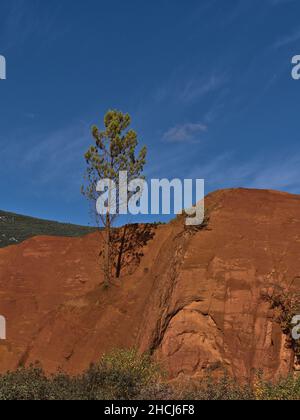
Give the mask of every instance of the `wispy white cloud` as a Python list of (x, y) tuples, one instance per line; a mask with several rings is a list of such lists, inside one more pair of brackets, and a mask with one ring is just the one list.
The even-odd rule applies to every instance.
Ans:
[(275, 157), (271, 158), (268, 162), (260, 158), (255, 158), (247, 162), (242, 162), (238, 163), (234, 153), (224, 153), (211, 160), (203, 166), (194, 167), (189, 176), (192, 178), (204, 178), (209, 189), (224, 188), (243, 187), (261, 189), (269, 189), (287, 191), (295, 193), (300, 193), (300, 159), (297, 154), (288, 156), (288, 155), (283, 158)]
[(284, 47), (293, 43), (295, 43), (300, 40), (300, 29), (299, 29), (294, 32), (288, 35), (281, 37), (272, 47), (276, 49)]
[(63, 183), (66, 177), (72, 178), (74, 174), (74, 168), (80, 167), (80, 159), (83, 158), (83, 154), (89, 143), (89, 130), (87, 124), (75, 124), (49, 133), (43, 138), (37, 138), (34, 143), (36, 143), (24, 153), (21, 163), (24, 167), (30, 167), (38, 165), (40, 169), (40, 173), (36, 183), (41, 184), (46, 184), (56, 179), (61, 179)]
[(185, 123), (187, 124), (178, 125), (167, 130), (163, 136), (163, 139), (168, 142), (184, 142), (192, 140), (196, 139), (195, 138), (198, 134), (206, 132), (208, 128), (207, 126), (201, 123)]
[(59, 129), (51, 131), (45, 134), (33, 134), (20, 129), (10, 134), (10, 138), (4, 138), (0, 136), (2, 163), (0, 170), (0, 174), (7, 177), (7, 173), (11, 173), (16, 166), (16, 158), (17, 162), (18, 172), (23, 182), (29, 181), (33, 194), (39, 196), (45, 194), (54, 194), (57, 196), (74, 196), (74, 191), (79, 194), (79, 189), (82, 181), (84, 169), (84, 161), (83, 156), (85, 151), (91, 143), (90, 130), (88, 124), (83, 122), (68, 125)]
[(186, 105), (192, 104), (202, 99), (207, 95), (211, 93), (219, 92), (224, 88), (227, 83), (229, 78), (226, 73), (206, 72), (207, 73), (201, 72), (188, 75), (187, 71), (177, 69), (169, 79), (170, 80), (164, 82), (161, 86), (156, 89), (153, 95), (155, 101), (159, 103), (168, 101), (179, 102)]
[(275, 162), (268, 165), (260, 165), (259, 169), (254, 173), (251, 181), (249, 181), (248, 186), (254, 188), (265, 188), (272, 189), (289, 191), (291, 192), (300, 193), (300, 157), (292, 156), (288, 158), (275, 160)]
[(223, 75), (219, 75), (213, 74), (207, 79), (202, 78), (189, 80), (185, 85), (180, 95), (182, 101), (187, 102), (192, 102), (197, 99), (202, 97), (210, 92), (214, 92), (220, 88), (226, 83), (226, 79)]
[[(34, 35), (35, 33), (39, 33), (39, 40), (43, 39), (44, 42), (48, 43), (54, 40), (59, 36), (63, 36), (62, 30), (59, 32), (54, 30), (55, 24), (60, 15), (62, 4), (57, 3), (50, 6), (46, 6), (37, 0), (31, 0), (30, 2), (26, 0), (11, 0), (4, 5), (4, 11), (1, 9), (0, 24), (0, 37), (1, 51), (5, 53), (12, 48), (23, 45), (29, 37)], [(66, 31), (68, 23), (67, 21), (64, 31)]]

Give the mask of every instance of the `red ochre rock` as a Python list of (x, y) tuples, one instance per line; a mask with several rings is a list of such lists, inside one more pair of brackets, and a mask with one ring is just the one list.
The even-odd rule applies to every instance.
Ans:
[(102, 274), (99, 265), (100, 236), (96, 233), (80, 238), (35, 237), (21, 244), (0, 250), (0, 313), (7, 319), (7, 340), (0, 343), (0, 368), (2, 372), (39, 361), (48, 373), (62, 369), (70, 373), (79, 373), (112, 349), (136, 347), (142, 351), (151, 351), (167, 370), (171, 379), (201, 376), (209, 371), (218, 376), (225, 371), (242, 380), (251, 379), (258, 370), (263, 370), (268, 378), (274, 378), (291, 373), (294, 368), (295, 358), (268, 302), (262, 298), (262, 292), (271, 294), (278, 289), (300, 292), (300, 196), (272, 191), (239, 189), (219, 191), (206, 197), (208, 226), (195, 232), (185, 228), (182, 218), (156, 228), (153, 237), (144, 247), (141, 262), (125, 272), (107, 291), (102, 286)]

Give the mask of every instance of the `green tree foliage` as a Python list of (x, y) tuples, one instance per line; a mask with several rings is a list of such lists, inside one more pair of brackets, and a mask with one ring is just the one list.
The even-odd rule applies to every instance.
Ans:
[(35, 236), (80, 237), (96, 231), (96, 229), (87, 227), (44, 220), (2, 211), (0, 211), (0, 248), (20, 243)]
[(131, 123), (131, 119), (129, 115), (116, 110), (109, 110), (104, 118), (104, 130), (102, 131), (96, 126), (92, 126), (92, 134), (94, 142), (85, 154), (85, 159), (87, 166), (85, 180), (85, 184), (82, 188), (82, 192), (92, 205), (92, 212), (95, 217), (98, 226), (104, 227), (104, 248), (101, 254), (103, 257), (103, 268), (105, 285), (108, 286), (111, 281), (113, 264), (112, 259), (114, 242), (112, 238), (112, 227), (117, 215), (111, 214), (107, 210), (107, 214), (103, 215), (98, 214), (96, 208), (96, 202), (98, 197), (97, 188), (98, 182), (105, 179), (109, 179), (114, 182), (117, 190), (116, 193), (118, 199), (119, 177), (120, 171), (127, 171), (128, 177), (128, 182), (135, 178), (141, 177), (146, 161), (147, 150), (145, 146), (137, 153), (138, 141), (138, 137), (136, 132), (129, 128)]

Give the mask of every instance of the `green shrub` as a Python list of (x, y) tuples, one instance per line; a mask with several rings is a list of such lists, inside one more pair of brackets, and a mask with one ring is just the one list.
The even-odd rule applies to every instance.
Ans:
[(157, 365), (152, 362), (149, 356), (145, 354), (141, 355), (135, 350), (120, 350), (103, 357), (97, 365), (92, 365), (84, 374), (73, 377), (63, 373), (59, 373), (50, 377), (46, 376), (41, 368), (34, 366), (27, 369), (23, 368), (0, 376), (0, 400), (105, 400), (109, 399), (118, 400), (126, 400), (138, 398), (143, 389), (150, 387), (159, 376), (159, 370)]
[(281, 379), (281, 380), (274, 384), (269, 382), (262, 381), (258, 384), (256, 392), (257, 399), (262, 400), (300, 400), (300, 377), (296, 378), (289, 376), (291, 377)]
[(240, 385), (226, 375), (218, 380), (212, 379), (209, 375), (202, 380), (189, 380), (179, 384), (165, 382), (159, 368), (151, 359), (149, 355), (140, 355), (136, 350), (120, 350), (103, 357), (98, 364), (92, 366), (81, 375), (72, 376), (62, 373), (47, 377), (39, 366), (33, 366), (27, 369), (23, 368), (0, 376), (0, 400), (149, 400), (300, 400), (300, 378), (289, 377), (281, 380), (276, 383), (270, 383), (263, 380), (262, 375), (257, 378), (254, 385)]
[(221, 379), (214, 379), (209, 376), (197, 381), (193, 380), (186, 382), (184, 387), (181, 386), (174, 389), (174, 392), (178, 400), (228, 400), (255, 400), (255, 395), (252, 388), (249, 384), (245, 385), (240, 385), (226, 374)]
[(158, 376), (159, 370), (156, 364), (152, 362), (149, 355), (145, 354), (141, 355), (135, 350), (120, 350), (103, 357), (98, 365), (91, 366), (89, 370), (81, 378), (88, 395), (88, 399), (97, 400), (104, 400), (108, 399), (125, 400), (134, 399), (138, 397), (143, 388), (149, 386)]
[(5, 375), (0, 375), (0, 400), (45, 400), (48, 396), (48, 381), (44, 374), (42, 370), (38, 368), (33, 367), (27, 370), (21, 369), (15, 372), (10, 372)]

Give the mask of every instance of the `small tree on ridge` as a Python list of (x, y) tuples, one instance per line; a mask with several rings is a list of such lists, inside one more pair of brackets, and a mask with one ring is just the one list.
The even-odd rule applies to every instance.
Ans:
[(141, 177), (146, 160), (147, 150), (145, 146), (137, 154), (138, 138), (137, 133), (129, 127), (131, 123), (131, 117), (128, 115), (116, 110), (109, 110), (104, 118), (104, 126), (106, 128), (102, 131), (96, 126), (92, 126), (92, 134), (94, 141), (84, 156), (87, 166), (85, 179), (86, 183), (82, 188), (82, 194), (92, 203), (92, 212), (95, 217), (98, 227), (104, 227), (103, 268), (105, 285), (107, 286), (111, 283), (112, 273), (112, 249), (113, 245), (112, 236), (112, 227), (118, 214), (118, 208), (116, 214), (112, 214), (108, 211), (104, 214), (98, 214), (96, 207), (96, 203), (99, 196), (97, 189), (98, 182), (107, 178), (113, 181), (118, 191), (119, 183), (119, 173), (126, 171), (128, 176), (128, 182), (135, 178)]

